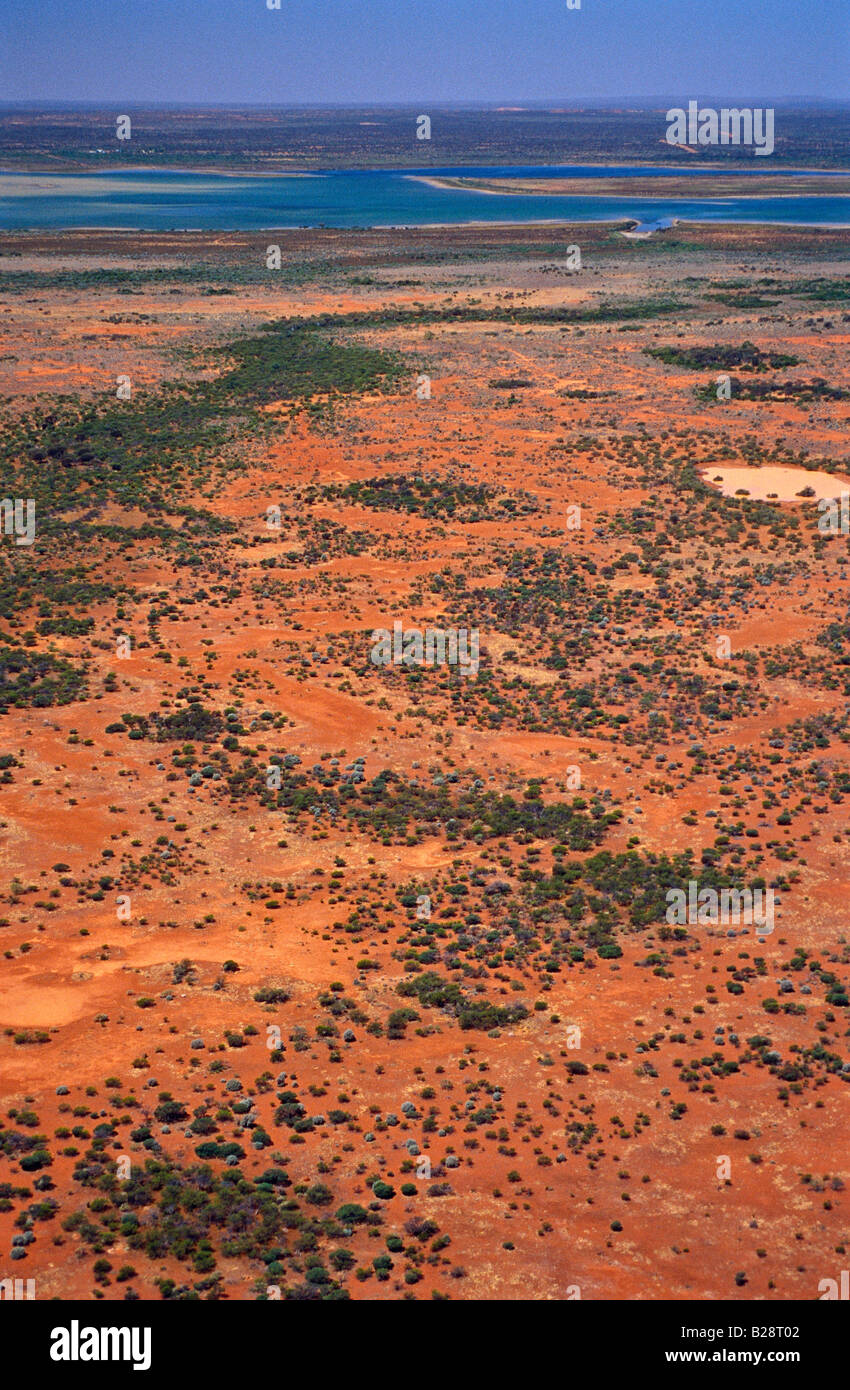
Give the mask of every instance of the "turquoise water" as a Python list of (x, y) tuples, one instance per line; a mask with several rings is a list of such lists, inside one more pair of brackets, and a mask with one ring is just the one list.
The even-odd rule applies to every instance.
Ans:
[(850, 196), (735, 198), (664, 198), (664, 178), (659, 170), (567, 166), (419, 170), (422, 175), (488, 175), (542, 177), (571, 174), (588, 177), (612, 175), (659, 177), (659, 197), (504, 195), (435, 188), (411, 176), (415, 171), (343, 171), (304, 176), (231, 176), (163, 170), (144, 170), (91, 174), (0, 174), (0, 227), (7, 230), (94, 227), (147, 230), (255, 230), (298, 227), (367, 227), (485, 222), (593, 221), (635, 219), (642, 224), (655, 224), (674, 217), (689, 221), (711, 221), (850, 225)]

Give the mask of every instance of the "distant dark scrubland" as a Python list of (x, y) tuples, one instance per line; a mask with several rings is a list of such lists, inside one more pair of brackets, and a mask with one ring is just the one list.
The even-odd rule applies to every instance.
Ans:
[[(160, 166), (262, 172), (310, 169), (520, 164), (670, 164), (690, 173), (694, 163), (759, 167), (750, 147), (704, 147), (695, 155), (666, 144), (666, 108), (660, 101), (656, 109), (611, 110), (553, 103), (551, 109), (483, 110), (436, 107), (370, 107), (353, 109), (215, 108), (180, 110), (120, 105), (90, 109), (0, 107), (0, 166), (10, 169), (93, 170), (115, 167), (139, 168)], [(826, 169), (846, 167), (850, 132), (850, 110), (836, 107), (776, 108), (776, 148), (769, 165)], [(134, 124), (131, 140), (116, 139), (116, 118), (129, 113)], [(432, 140), (416, 139), (416, 118), (423, 113), (432, 117)]]

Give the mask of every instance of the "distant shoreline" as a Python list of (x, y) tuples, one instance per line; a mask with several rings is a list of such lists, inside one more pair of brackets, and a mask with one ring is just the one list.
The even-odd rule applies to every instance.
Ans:
[(171, 166), (128, 165), (93, 168), (58, 168), (51, 166), (24, 169), (0, 167), (0, 180), (8, 178), (95, 178), (107, 175), (142, 175), (173, 174), (179, 176), (207, 176), (241, 178), (322, 178), (325, 172), (351, 172), (345, 170), (329, 171), (291, 170), (284, 169), (272, 171), (250, 169), (240, 170), (210, 166), (187, 168)]
[[(498, 172), (505, 164), (492, 165), (493, 173), (464, 173), (465, 169), (485, 170), (487, 164), (459, 165), (455, 174), (430, 173), (414, 166), (398, 165), (335, 165), (324, 168), (286, 167), (271, 169), (248, 165), (237, 167), (214, 164), (188, 165), (129, 164), (101, 166), (70, 162), (62, 165), (41, 160), (25, 166), (0, 166), (0, 176), (32, 177), (50, 175), (64, 177), (93, 177), (116, 174), (167, 174), (201, 176), (269, 178), (286, 177), (320, 178), (337, 174), (376, 174), (397, 175), (438, 186), (451, 178), (482, 179), (534, 178), (533, 174), (510, 176)], [(631, 180), (642, 176), (647, 178), (688, 177), (703, 172), (718, 177), (738, 180), (821, 176), (826, 179), (850, 178), (850, 169), (798, 168), (784, 169), (781, 165), (764, 173), (742, 168), (737, 170), (719, 169), (716, 164), (669, 165), (655, 162), (626, 165), (619, 159), (608, 164), (582, 163), (580, 168), (603, 171), (628, 167), (629, 172), (601, 176)], [(537, 177), (548, 180), (592, 178), (596, 182), (596, 176), (564, 173)], [(539, 163), (529, 167), (563, 170), (578, 166)], [(657, 175), (645, 172), (651, 169), (665, 171)]]
[[(643, 174), (600, 176), (493, 176), (406, 175), (409, 179), (443, 191), (466, 192), (487, 196), (564, 197), (575, 196), (605, 198), (639, 197), (644, 200), (655, 201), (710, 199), (758, 200), (763, 198), (830, 197), (850, 195), (850, 174), (824, 174), (820, 171), (791, 174), (714, 173), (706, 177), (678, 171), (669, 175)], [(845, 180), (844, 186), (807, 188), (807, 180)], [(785, 185), (800, 179), (797, 188), (780, 186), (758, 188), (759, 184)], [(744, 191), (735, 188), (739, 183)]]
[[(302, 234), (309, 233), (363, 234), (372, 231), (447, 231), (471, 228), (496, 231), (501, 227), (547, 227), (564, 228), (624, 224), (622, 235), (633, 235), (641, 224), (637, 217), (624, 215), (610, 218), (595, 217), (564, 219), (549, 218), (489, 221), (477, 219), (447, 222), (374, 223), (342, 226), (325, 224), (305, 225), (291, 225), (271, 224), (253, 228), (184, 226), (167, 228), (112, 226), (101, 224), (75, 224), (70, 227), (37, 225), (10, 229), (0, 228), (0, 236), (8, 238), (33, 235), (60, 237), (80, 233), (112, 233), (130, 235), (168, 236), (189, 234), (246, 236), (251, 234), (284, 233)], [(674, 226), (665, 230), (681, 230), (686, 227), (737, 227), (742, 229), (789, 228), (802, 232), (815, 230), (830, 231), (850, 231), (850, 223), (822, 222), (799, 222), (780, 220), (761, 221), (736, 218), (706, 218), (673, 218)], [(638, 240), (666, 229), (654, 229), (650, 232), (636, 234)]]

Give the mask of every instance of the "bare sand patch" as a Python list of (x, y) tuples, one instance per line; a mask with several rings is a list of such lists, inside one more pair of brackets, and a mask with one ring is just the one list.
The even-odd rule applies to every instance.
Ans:
[(789, 466), (769, 466), (753, 468), (745, 467), (706, 468), (702, 473), (703, 478), (727, 497), (745, 494), (755, 500), (799, 503), (837, 498), (842, 491), (850, 490), (850, 478), (824, 472)]

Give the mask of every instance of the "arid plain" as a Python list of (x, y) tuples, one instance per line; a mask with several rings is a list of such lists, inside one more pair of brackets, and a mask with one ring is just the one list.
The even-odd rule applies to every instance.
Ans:
[[(639, 242), (614, 225), (248, 234), (24, 233), (0, 241), (4, 496), (35, 500), (35, 542), (1, 537), (0, 1277), (35, 1278), (39, 1298), (811, 1299), (847, 1265), (849, 704), (848, 527), (826, 528), (806, 472), (830, 475), (836, 499), (850, 487), (850, 246), (847, 231), (679, 226)], [(666, 892), (689, 881), (775, 890), (774, 928), (665, 921)], [(478, 632), (480, 670), (374, 665), (372, 632), (396, 624)], [(789, 500), (719, 490), (722, 468), (795, 467), (800, 485)]]

